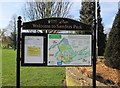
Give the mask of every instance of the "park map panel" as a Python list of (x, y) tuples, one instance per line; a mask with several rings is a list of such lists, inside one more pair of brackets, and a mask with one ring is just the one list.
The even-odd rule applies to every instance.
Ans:
[(50, 66), (54, 65), (56, 66), (60, 66), (58, 65), (62, 66), (71, 65), (75, 66), (80, 65), (91, 65), (91, 35), (75, 35), (59, 34), (48, 34), (48, 59), (47, 64)]

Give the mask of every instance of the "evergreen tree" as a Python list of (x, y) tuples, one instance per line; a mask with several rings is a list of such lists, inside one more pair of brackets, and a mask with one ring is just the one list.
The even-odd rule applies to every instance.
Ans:
[(92, 0), (90, 0), (87, 2), (86, 2), (83, 0), (81, 4), (82, 4), (82, 6), (80, 12), (80, 22), (90, 25), (92, 25), (93, 21), (93, 18), (92, 9), (93, 11), (92, 6)]
[(109, 34), (107, 43), (105, 51), (105, 64), (111, 67), (115, 68), (120, 69), (120, 9), (116, 15), (115, 19), (113, 23), (112, 28)]
[(98, 35), (97, 39), (99, 40), (97, 42), (98, 46), (98, 56), (103, 56), (104, 54), (106, 42), (106, 34), (104, 34), (104, 28), (102, 23), (102, 19), (100, 13), (101, 12), (99, 2), (96, 4), (98, 4), (97, 7), (98, 5), (97, 11), (98, 15), (97, 13), (98, 26), (98, 30), (97, 34), (98, 32), (97, 36)]
[[(82, 6), (81, 5), (80, 16), (80, 22), (84, 23), (85, 24), (90, 25), (92, 28), (93, 21), (93, 17), (94, 19), (93, 14), (93, 7), (92, 0), (88, 0), (86, 3), (86, 0), (82, 0), (81, 4)], [(84, 33), (91, 33), (88, 31), (89, 32), (78, 31), (75, 33), (81, 33), (79, 34)]]
[[(97, 36), (98, 42), (98, 55), (100, 56), (104, 55), (105, 48), (106, 38), (106, 34), (105, 36), (104, 32), (103, 28), (104, 29), (102, 22), (102, 19), (100, 13), (101, 12), (99, 2), (97, 3), (98, 5), (97, 11), (98, 13), (97, 17), (98, 23), (98, 29), (97, 33), (99, 34), (97, 34), (98, 38)], [(88, 0), (90, 1), (86, 2), (83, 0), (82, 3), (82, 7), (80, 11), (80, 22), (90, 25), (91, 25), (91, 28), (93, 24), (93, 20), (94, 16), (93, 18), (93, 12), (92, 14), (93, 10), (93, 6), (92, 1), (94, 0)], [(81, 31), (80, 31), (76, 33), (81, 33)], [(86, 32), (84, 33), (88, 33), (90, 32)]]

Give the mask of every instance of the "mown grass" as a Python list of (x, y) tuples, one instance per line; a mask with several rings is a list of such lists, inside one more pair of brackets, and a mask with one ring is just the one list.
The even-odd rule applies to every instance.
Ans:
[(16, 82), (15, 84), (16, 78), (16, 59), (15, 61), (16, 56), (16, 52), (14, 50), (8, 49), (2, 49), (2, 85), (7, 86), (15, 86)]
[(2, 50), (0, 45), (0, 88), (1, 88), (2, 84)]
[[(66, 79), (65, 78), (65, 68), (63, 67), (21, 67), (21, 86), (63, 86), (62, 80)], [(10, 49), (3, 49), (2, 52), (2, 86), (16, 86), (16, 52), (14, 50)]]

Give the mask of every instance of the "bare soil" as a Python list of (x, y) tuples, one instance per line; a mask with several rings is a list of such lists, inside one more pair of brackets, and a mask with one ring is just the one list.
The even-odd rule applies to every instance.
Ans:
[[(120, 77), (120, 70), (116, 69), (114, 69), (105, 65), (103, 57), (102, 59), (98, 58), (100, 59), (97, 59), (96, 66), (96, 73), (97, 77), (96, 77), (98, 82), (99, 80), (102, 84), (103, 83), (107, 85), (110, 85), (119, 86), (119, 87), (115, 87), (118, 88), (120, 88)], [(83, 74), (91, 78), (92, 78), (92, 67), (78, 67), (79, 70), (83, 71)]]
[[(105, 65), (104, 60), (105, 62), (104, 58), (99, 58), (98, 60), (97, 58), (96, 67), (96, 77), (97, 81), (107, 86), (112, 86), (107, 88), (120, 88), (120, 70), (109, 67)], [(90, 67), (75, 67), (74, 70), (76, 68), (77, 69), (84, 75), (90, 78), (93, 78), (93, 73), (92, 75), (93, 71), (92, 68), (93, 70), (92, 66)]]
[(104, 59), (99, 59), (97, 60), (96, 69), (96, 73), (103, 77), (106, 81), (107, 79), (111, 80), (116, 84), (114, 85), (118, 85), (120, 81), (120, 70), (111, 68), (105, 65), (104, 63)]

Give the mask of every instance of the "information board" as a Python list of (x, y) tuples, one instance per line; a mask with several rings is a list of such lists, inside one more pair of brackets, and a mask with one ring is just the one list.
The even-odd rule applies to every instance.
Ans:
[(28, 65), (32, 65), (35, 64), (33, 65), (40, 64), (38, 65), (42, 64), (46, 64), (44, 63), (46, 62), (44, 58), (46, 57), (44, 57), (45, 55), (44, 56), (45, 48), (45, 36), (41, 34), (29, 33), (31, 34), (26, 33), (21, 35), (23, 36), (23, 40), (22, 47), (23, 45), (22, 49), (23, 47), (22, 52), (23, 52), (22, 55), (23, 61), (22, 59), (22, 64), (25, 65), (25, 64)]
[(50, 66), (65, 66), (69, 65), (72, 66), (91, 65), (92, 50), (91, 46), (92, 48), (92, 36), (90, 35), (74, 35), (68, 34), (70, 35), (64, 34), (48, 34), (48, 56), (47, 65)]

